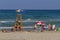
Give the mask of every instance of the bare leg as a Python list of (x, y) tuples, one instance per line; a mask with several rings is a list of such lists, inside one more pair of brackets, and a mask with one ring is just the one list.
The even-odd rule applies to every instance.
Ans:
[(14, 27), (13, 30), (14, 31), (16, 31), (18, 29)]

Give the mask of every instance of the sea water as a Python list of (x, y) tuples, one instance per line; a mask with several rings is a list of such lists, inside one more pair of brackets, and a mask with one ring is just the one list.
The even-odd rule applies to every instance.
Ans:
[[(27, 27), (31, 28), (29, 27), (33, 28), (35, 24), (36, 21), (44, 21), (45, 23), (45, 25), (52, 24), (52, 25), (55, 24), (57, 28), (59, 25), (60, 27), (60, 10), (34, 10), (25, 9), (21, 10), (21, 12), (19, 14), (23, 15), (22, 16), (22, 21), (23, 27)], [(16, 16), (18, 13), (18, 12), (15, 11), (17, 10), (0, 10), (0, 27), (7, 27), (8, 28), (9, 27), (13, 27), (14, 25), (15, 19), (16, 21)], [(1, 29), (2, 28), (0, 28), (0, 29)]]

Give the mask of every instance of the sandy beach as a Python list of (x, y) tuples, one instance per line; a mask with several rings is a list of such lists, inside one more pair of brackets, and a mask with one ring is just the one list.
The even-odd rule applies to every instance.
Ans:
[(60, 32), (52, 32), (54, 31), (46, 32), (48, 31), (44, 32), (12, 32), (4, 33), (0, 31), (0, 40), (60, 40)]

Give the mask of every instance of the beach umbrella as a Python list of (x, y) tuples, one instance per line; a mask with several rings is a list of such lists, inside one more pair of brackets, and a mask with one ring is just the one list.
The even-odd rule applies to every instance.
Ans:
[(37, 25), (45, 25), (45, 22), (41, 21), (39, 22), (34, 23)]

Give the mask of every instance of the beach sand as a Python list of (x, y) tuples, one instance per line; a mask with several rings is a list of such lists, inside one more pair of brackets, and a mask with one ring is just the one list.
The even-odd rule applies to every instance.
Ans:
[(60, 40), (60, 32), (52, 32), (54, 31), (46, 32), (48, 31), (44, 32), (25, 32), (27, 31), (21, 32), (12, 32), (4, 33), (0, 31), (0, 40)]

